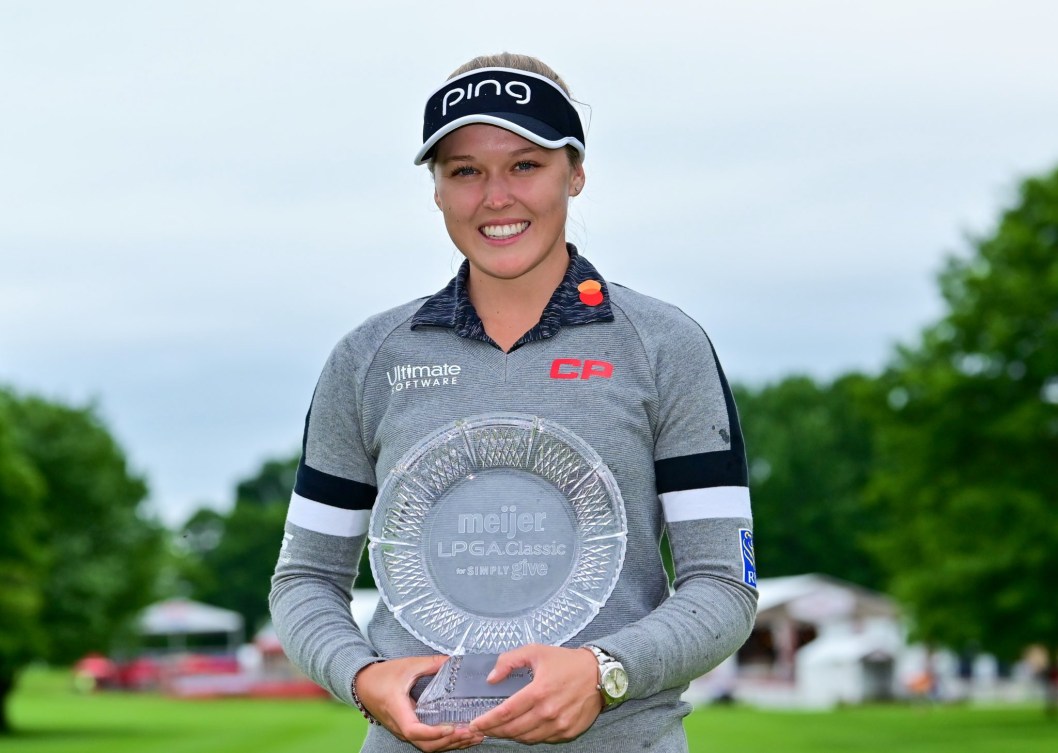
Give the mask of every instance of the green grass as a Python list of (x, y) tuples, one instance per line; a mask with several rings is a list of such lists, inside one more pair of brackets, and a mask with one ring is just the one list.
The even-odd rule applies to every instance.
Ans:
[(990, 708), (952, 707), (917, 707), (891, 705), (848, 708), (819, 713), (763, 711), (740, 708), (706, 708), (693, 714), (685, 721), (692, 752), (727, 751), (745, 753), (1058, 753), (1058, 719), (1046, 719), (1041, 707)]
[[(254, 700), (182, 701), (155, 695), (107, 694), (76, 695), (70, 688), (68, 673), (33, 671), (25, 676), (9, 707), (16, 734), (0, 741), (0, 751), (16, 753), (309, 753), (358, 750), (367, 726), (355, 711), (334, 702), (317, 700), (295, 701)], [(685, 721), (693, 752), (705, 753), (1058, 753), (1058, 719), (1046, 719), (1039, 707), (992, 708), (879, 706), (815, 713), (761, 711), (738, 707), (716, 707), (700, 710)]]
[(358, 751), (368, 725), (357, 712), (333, 701), (317, 699), (295, 700), (224, 699), (218, 700), (180, 700), (154, 694), (109, 693), (78, 694), (72, 691), (68, 672), (28, 672), (22, 679), (8, 709), (15, 735), (0, 742), (0, 751), (15, 753), (222, 753), (318, 753), (322, 751)]

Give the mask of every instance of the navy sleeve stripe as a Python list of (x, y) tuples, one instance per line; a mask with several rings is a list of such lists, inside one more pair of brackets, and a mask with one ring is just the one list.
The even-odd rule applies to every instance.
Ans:
[(656, 486), (658, 494), (695, 489), (729, 486), (748, 486), (748, 474), (745, 447), (734, 398), (720, 363), (716, 360), (716, 367), (726, 405), (731, 441), (729, 450), (695, 454), (655, 461)]
[(730, 486), (748, 486), (748, 477), (744, 453), (734, 450), (725, 450), (684, 456), (655, 461), (656, 486), (658, 494), (695, 489)]
[(741, 466), (743, 477), (742, 485), (748, 485), (748, 475), (745, 444), (741, 428), (736, 404), (730, 387), (720, 363), (716, 359), (716, 366), (724, 397), (728, 417), (729, 429), (731, 436), (731, 452), (738, 454), (738, 461)]
[(304, 498), (337, 508), (348, 510), (368, 510), (372, 508), (377, 494), (377, 488), (371, 485), (329, 474), (315, 469), (307, 465), (303, 457), (298, 466), (294, 493)]

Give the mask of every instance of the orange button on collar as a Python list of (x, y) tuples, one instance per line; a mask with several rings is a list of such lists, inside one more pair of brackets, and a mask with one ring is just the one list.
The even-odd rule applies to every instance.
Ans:
[(602, 285), (596, 280), (591, 279), (581, 282), (578, 286), (579, 296), (582, 303), (589, 306), (597, 306), (603, 302), (604, 297), (601, 291)]

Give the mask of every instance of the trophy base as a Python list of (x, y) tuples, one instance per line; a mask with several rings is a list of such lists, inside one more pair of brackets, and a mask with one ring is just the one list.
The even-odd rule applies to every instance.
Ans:
[(491, 685), (485, 679), (494, 667), (499, 654), (467, 654), (449, 658), (423, 691), (417, 702), (416, 714), (420, 721), (427, 725), (450, 724), (464, 727), (477, 717), (500, 704), (508, 697), (532, 682), (532, 671), (526, 668), (516, 669), (500, 682)]

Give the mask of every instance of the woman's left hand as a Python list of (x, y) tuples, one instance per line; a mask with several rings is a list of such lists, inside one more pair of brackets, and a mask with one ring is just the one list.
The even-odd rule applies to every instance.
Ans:
[(543, 742), (556, 743), (572, 740), (589, 728), (601, 712), (603, 704), (598, 687), (598, 663), (593, 653), (585, 648), (570, 649), (539, 644), (530, 644), (500, 655), (496, 665), (488, 677), (490, 682), (499, 682), (517, 668), (532, 668), (533, 681), (499, 705), (471, 722), (471, 729), (489, 737), (513, 739), (528, 744)]

